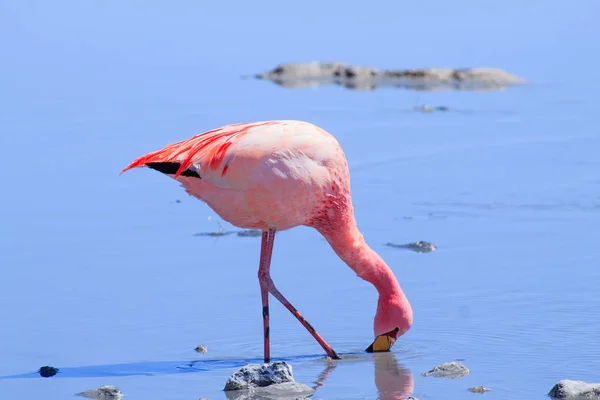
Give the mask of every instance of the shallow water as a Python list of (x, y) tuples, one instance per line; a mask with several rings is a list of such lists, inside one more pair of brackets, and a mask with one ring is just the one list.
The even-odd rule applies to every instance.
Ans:
[[(59, 400), (95, 386), (115, 385), (131, 399), (226, 399), (222, 389), (227, 377), (243, 363), (259, 361), (262, 354), (261, 303), (256, 275), (260, 238), (234, 234), (212, 236), (201, 233), (220, 231), (212, 211), (189, 197), (173, 181), (152, 171), (136, 170), (119, 177), (118, 172), (138, 155), (226, 123), (268, 119), (304, 119), (320, 125), (338, 137), (349, 159), (357, 220), (368, 242), (392, 267), (414, 307), (415, 324), (389, 355), (362, 353), (371, 341), (376, 291), (346, 268), (317, 233), (304, 227), (278, 234), (273, 257), (273, 278), (280, 289), (345, 359), (333, 364), (326, 362), (320, 347), (286, 310), (271, 300), (272, 355), (291, 362), (297, 380), (317, 388), (314, 399), (401, 399), (411, 393), (421, 399), (469, 398), (468, 386), (486, 385), (488, 399), (541, 399), (559, 379), (597, 380), (600, 360), (597, 232), (600, 221), (600, 136), (597, 126), (597, 80), (588, 74), (598, 66), (599, 29), (593, 24), (600, 6), (592, 0), (577, 4), (511, 1), (476, 7), (474, 0), (451, 3), (404, 4), (371, 2), (372, 9), (304, 2), (300, 8), (273, 2), (221, 5), (187, 1), (167, 5), (157, 2), (6, 2), (0, 5), (0, 48), (5, 57), (0, 70), (0, 148), (2, 152), (0, 215), (0, 264), (2, 268), (0, 299), (0, 388), (3, 398)], [(337, 87), (290, 89), (240, 76), (265, 71), (283, 61), (338, 60), (387, 68), (497, 66), (530, 80), (530, 84), (497, 92), (419, 92), (390, 89), (360, 92)], [(458, 381), (420, 376), (436, 364), (459, 359), (472, 370), (470, 375)], [(403, 244), (422, 240), (436, 244), (436, 252), (420, 253), (385, 246), (388, 242)], [(42, 364), (61, 368), (59, 375), (45, 380), (34, 373)], [(422, 113), (411, 110), (422, 103), (449, 107), (448, 112)], [(209, 346), (206, 355), (193, 352), (199, 343)], [(222, 222), (225, 232), (237, 230)]]

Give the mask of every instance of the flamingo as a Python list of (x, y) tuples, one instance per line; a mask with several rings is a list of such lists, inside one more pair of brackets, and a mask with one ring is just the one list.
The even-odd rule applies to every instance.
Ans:
[(373, 327), (375, 339), (366, 352), (389, 351), (397, 339), (409, 330), (413, 321), (412, 308), (391, 269), (375, 251), (368, 246), (355, 220), (350, 187), (350, 175), (345, 154), (334, 136), (310, 122), (290, 120), (273, 120), (226, 125), (166, 146), (162, 149), (141, 156), (125, 167), (121, 173), (133, 168), (146, 167), (160, 172), (180, 182), (188, 194), (204, 202), (224, 220), (240, 228), (262, 230), (258, 278), (261, 290), (264, 349), (264, 363), (270, 363), (269, 293), (289, 310), (318, 342), (331, 360), (341, 358), (277, 288), (270, 276), (270, 265), (276, 232), (302, 226), (313, 227), (327, 240), (333, 250), (360, 278), (371, 283), (379, 293)]

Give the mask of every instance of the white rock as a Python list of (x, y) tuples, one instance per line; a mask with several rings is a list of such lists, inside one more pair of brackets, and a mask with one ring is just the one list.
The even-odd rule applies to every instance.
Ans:
[(464, 377), (470, 373), (469, 369), (464, 365), (457, 361), (442, 364), (434, 367), (434, 368), (427, 372), (422, 373), (422, 376), (431, 376), (443, 378), (451, 378), (455, 379)]
[(561, 380), (551, 389), (548, 395), (554, 399), (567, 399), (572, 400), (595, 399), (600, 398), (600, 383), (587, 383), (583, 381), (565, 380)]
[(248, 364), (243, 366), (233, 373), (225, 384), (225, 391), (245, 389), (249, 389), (255, 387), (262, 387), (289, 382), (295, 382), (293, 376), (292, 367), (288, 363), (280, 361), (266, 364)]
[(83, 392), (77, 393), (75, 395), (97, 400), (119, 400), (124, 397), (123, 393), (117, 388), (113, 386), (109, 386), (105, 385), (95, 389), (91, 389)]

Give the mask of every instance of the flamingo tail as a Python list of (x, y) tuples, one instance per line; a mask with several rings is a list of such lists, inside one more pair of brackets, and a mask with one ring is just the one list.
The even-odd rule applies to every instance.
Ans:
[(181, 167), (181, 162), (171, 160), (168, 156), (171, 145), (166, 147), (167, 148), (158, 151), (146, 154), (137, 158), (120, 172), (121, 175), (128, 170), (135, 168), (146, 167), (153, 169), (164, 174), (201, 178), (197, 171), (190, 169), (180, 171)]

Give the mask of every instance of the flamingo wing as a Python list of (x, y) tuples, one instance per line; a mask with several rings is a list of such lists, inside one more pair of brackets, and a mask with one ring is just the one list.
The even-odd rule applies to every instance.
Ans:
[(121, 171), (121, 173), (133, 168), (148, 167), (169, 175), (174, 175), (175, 180), (182, 176), (201, 178), (206, 173), (210, 174), (220, 169), (223, 177), (226, 173), (228, 168), (227, 159), (234, 154), (228, 152), (229, 148), (237, 142), (253, 128), (262, 126), (278, 124), (275, 120), (265, 122), (243, 123), (229, 125), (202, 133), (182, 141), (167, 145), (163, 149), (146, 154), (136, 159)]

